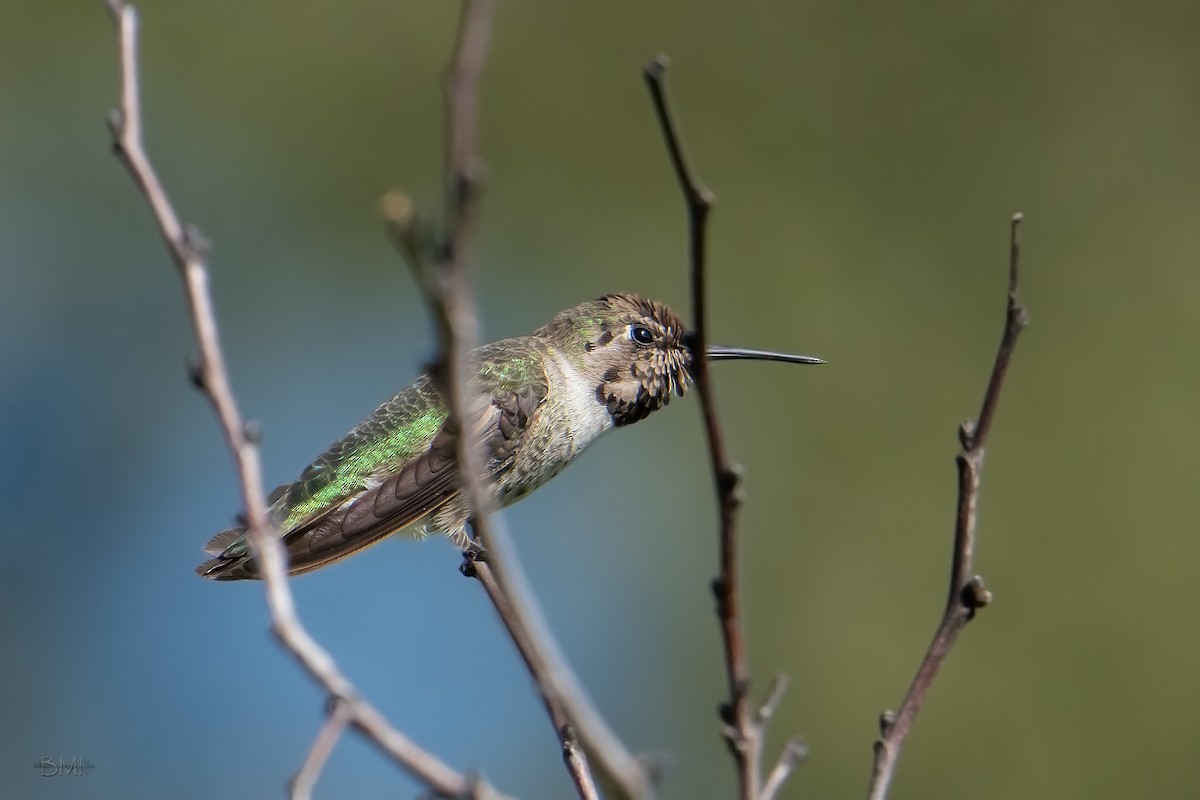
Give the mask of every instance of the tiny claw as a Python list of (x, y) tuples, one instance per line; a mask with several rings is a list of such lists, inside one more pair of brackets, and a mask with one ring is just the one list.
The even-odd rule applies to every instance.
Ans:
[(887, 709), (880, 714), (878, 722), (881, 736), (886, 737), (890, 732), (895, 721), (895, 714), (893, 710)]
[(476, 541), (472, 541), (462, 550), (463, 559), (459, 569), (460, 573), (465, 577), (472, 578), (476, 577), (476, 570), (475, 563), (480, 562), (487, 563), (487, 552), (483, 545)]

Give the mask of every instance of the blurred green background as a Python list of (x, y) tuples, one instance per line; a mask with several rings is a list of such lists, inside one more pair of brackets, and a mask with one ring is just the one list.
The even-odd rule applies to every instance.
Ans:
[[(997, 596), (954, 651), (903, 753), (893, 798), (973, 798), (1190, 796), (1198, 780), (1200, 650), (1188, 615), (1199, 548), (1194, 521), (1200, 228), (1200, 5), (1184, 2), (1080, 4), (826, 2), (727, 4), (606, 2), (602, 4), (502, 2), (485, 83), (482, 144), (490, 170), (477, 251), (486, 337), (526, 333), (566, 306), (607, 291), (639, 291), (687, 310), (682, 209), (638, 71), (648, 56), (669, 53), (673, 94), (696, 167), (721, 198), (711, 227), (713, 335), (717, 341), (818, 353), (832, 362), (819, 370), (744, 364), (716, 368), (731, 450), (746, 467), (742, 579), (751, 659), (760, 690), (777, 669), (794, 679), (771, 735), (771, 756), (790, 733), (802, 733), (813, 751), (785, 797), (855, 797), (864, 791), (878, 712), (898, 703), (940, 614), (949, 557), (957, 422), (975, 413), (1002, 322), (1009, 214), (1026, 212), (1023, 293), (1033, 318), (1011, 370), (985, 467), (977, 567)], [(0, 536), (0, 795), (16, 798), (273, 797), (299, 764), (321, 720), (321, 695), (269, 638), (260, 586), (204, 583), (191, 574), (204, 541), (238, 511), (235, 480), (207, 404), (185, 381), (191, 338), (178, 283), (142, 202), (109, 151), (103, 119), (117, 92), (115, 37), (101, 4), (8, 0), (0, 6)], [(246, 413), (263, 423), (267, 483), (283, 482), (417, 372), (432, 353), (430, 329), (406, 271), (383, 234), (377, 199), (395, 186), (432, 205), (440, 198), (442, 115), (438, 85), (458, 11), (451, 2), (145, 3), (141, 3), (148, 145), (180, 211), (214, 242), (212, 283), (236, 389)], [(597, 703), (633, 748), (676, 758), (665, 798), (732, 797), (733, 781), (714, 712), (724, 687), (708, 583), (716, 568), (715, 518), (695, 398), (611, 438), (507, 517), (554, 628)], [(570, 795), (545, 715), (479, 588), (461, 578), (449, 544), (393, 542), (293, 584), (303, 618), (361, 688), (397, 725), (460, 768), (479, 768), (504, 790), (532, 799)], [(413, 797), (418, 787), (353, 734), (341, 741), (317, 790), (324, 797)], [(42, 757), (90, 760), (86, 778), (40, 778)]]

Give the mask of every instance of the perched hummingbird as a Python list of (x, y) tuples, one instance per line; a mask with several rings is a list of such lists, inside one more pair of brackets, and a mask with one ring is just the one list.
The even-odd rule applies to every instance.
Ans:
[[(529, 336), (506, 339), (477, 348), (470, 355), (477, 370), (476, 397), (467, 428), (484, 450), (487, 483), (498, 506), (507, 506), (555, 476), (605, 430), (635, 423), (668, 403), (672, 393), (683, 395), (692, 379), (693, 336), (669, 307), (634, 294), (611, 294), (567, 309)], [(294, 483), (277, 488), (268, 498), (270, 519), (280, 531), (293, 575), (313, 570), (357, 552), (393, 533), (404, 531), (420, 536), (439, 531), (465, 547), (469, 509), (459, 489), (455, 431), (446, 426), (447, 410), (431, 376), (424, 375), (399, 392), (308, 466)], [(217, 534), (204, 548), (213, 557), (196, 568), (199, 575), (224, 581), (260, 577), (245, 537), (244, 526)], [(761, 359), (807, 364), (825, 363), (818, 358), (736, 348), (708, 347), (708, 359)]]

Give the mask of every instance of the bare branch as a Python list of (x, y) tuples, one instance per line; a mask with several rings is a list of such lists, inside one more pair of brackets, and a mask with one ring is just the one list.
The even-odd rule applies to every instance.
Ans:
[(940, 623), (898, 711), (884, 713), (880, 718), (881, 736), (875, 743), (873, 769), (868, 791), (868, 800), (881, 800), (886, 797), (901, 749), (915, 719), (942, 665), (963, 629), (979, 609), (991, 602), (991, 596), (980, 577), (973, 574), (978, 498), (985, 446), (1018, 336), (1028, 323), (1028, 315), (1018, 296), (1020, 243), (1019, 234), (1022, 215), (1017, 213), (1011, 219), (1009, 276), (1004, 329), (985, 392), (977, 422), (966, 421), (960, 426), (959, 435), (962, 448), (956, 459), (958, 468), (958, 497), (950, 582), (947, 603)]
[(560, 732), (563, 750), (563, 757), (569, 772), (583, 800), (598, 800), (599, 797), (587, 764), (586, 756), (580, 746), (575, 729), (569, 724), (565, 724)]
[[(353, 684), (343, 676), (332, 657), (307, 633), (297, 616), (288, 583), (283, 549), (267, 516), (258, 451), (239, 412), (225, 367), (212, 300), (209, 292), (205, 242), (197, 230), (180, 221), (144, 149), (140, 103), (136, 9), (120, 0), (105, 0), (118, 31), (121, 88), (119, 108), (110, 114), (109, 123), (114, 150), (147, 200), (167, 248), (180, 273), (200, 353), (197, 361), (189, 369), (193, 380), (211, 402), (235, 463), (246, 513), (248, 542), (260, 567), (274, 634), (310, 675), (324, 688), (343, 716), (405, 770), (440, 796), (483, 800), (503, 797), (488, 785), (462, 775), (408, 739), (357, 693)], [(321, 759), (310, 758), (301, 772), (304, 781), (316, 781)], [(326, 750), (337, 737), (340, 723), (323, 731), (319, 744)]]
[(332, 701), (326, 721), (322, 726), (301, 768), (292, 781), (290, 793), (292, 800), (310, 800), (313, 787), (318, 779), (331, 752), (350, 720), (349, 709), (345, 703), (336, 699)]
[[(476, 567), (487, 567), (494, 576), (508, 602), (502, 606), (489, 594), (507, 629), (522, 628), (528, 651), (523, 653), (540, 694), (555, 697), (574, 727), (579, 741), (608, 796), (636, 800), (651, 798), (659, 771), (631, 754), (598, 711), (561, 651), (536, 600), (502, 519), (496, 516), (492, 523), (485, 563), (477, 563)], [(559, 728), (560, 744), (567, 747)]]
[(508, 595), (499, 584), (491, 567), (478, 549), (469, 547), (464, 554), (463, 573), (478, 580), (485, 590), (518, 650), (535, 683), (551, 721), (558, 735), (565, 765), (580, 798), (597, 798), (593, 780), (561, 696), (555, 691), (555, 687), (546, 677), (551, 671), (529, 636), (521, 618), (513, 607)]
[[(446, 76), (446, 211), (442, 231), (435, 232), (415, 214), (410, 200), (401, 193), (390, 193), (383, 204), (391, 235), (412, 267), (436, 324), (439, 342), (439, 362), (432, 371), (445, 393), (448, 411), (447, 425), (461, 431), (469, 430), (470, 390), (473, 380), (470, 353), (478, 338), (478, 318), (471, 292), (469, 253), (476, 212), (480, 166), (477, 144), (479, 88), (491, 30), (492, 0), (464, 0), (457, 42)], [(487, 547), (485, 556), (476, 558), (478, 551), (468, 551), (463, 572), (479, 579), (521, 654), (543, 700), (567, 760), (568, 771), (581, 797), (595, 797), (593, 781), (577, 744), (564, 738), (567, 730), (578, 730), (585, 748), (595, 756), (601, 771), (625, 798), (643, 798), (649, 795), (649, 780), (639, 764), (600, 717), (564, 659), (548, 629), (522, 571), (502, 522), (491, 515), (492, 497), (482, 488), (483, 458), (469, 437), (459, 436), (456, 447), (474, 534)]]
[(799, 737), (793, 737), (785, 745), (774, 767), (765, 780), (760, 796), (760, 800), (772, 800), (778, 793), (793, 770), (807, 758), (808, 749)]
[(736, 767), (741, 799), (756, 800), (762, 795), (761, 759), (764, 736), (763, 724), (777, 703), (780, 690), (772, 690), (762, 712), (752, 710), (749, 699), (749, 667), (740, 618), (737, 558), (737, 513), (741, 504), (738, 469), (729, 461), (717, 412), (715, 389), (710, 378), (708, 360), (702, 356), (707, 350), (706, 277), (706, 223), (716, 196), (696, 178), (688, 163), (667, 97), (664, 76), (668, 63), (662, 55), (645, 66), (644, 75), (675, 174), (684, 197), (688, 216), (690, 281), (693, 311), (694, 343), (693, 376), (699, 395), (719, 508), (720, 524), (720, 563), (718, 576), (713, 583), (726, 667), (728, 699), (721, 705), (722, 729)]

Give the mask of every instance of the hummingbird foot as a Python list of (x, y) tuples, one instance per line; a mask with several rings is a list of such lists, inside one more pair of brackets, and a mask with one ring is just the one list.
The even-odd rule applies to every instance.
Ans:
[(476, 576), (475, 569), (475, 563), (480, 562), (487, 563), (487, 551), (479, 542), (472, 540), (463, 549), (463, 560), (459, 568), (460, 572), (466, 577), (472, 578)]

